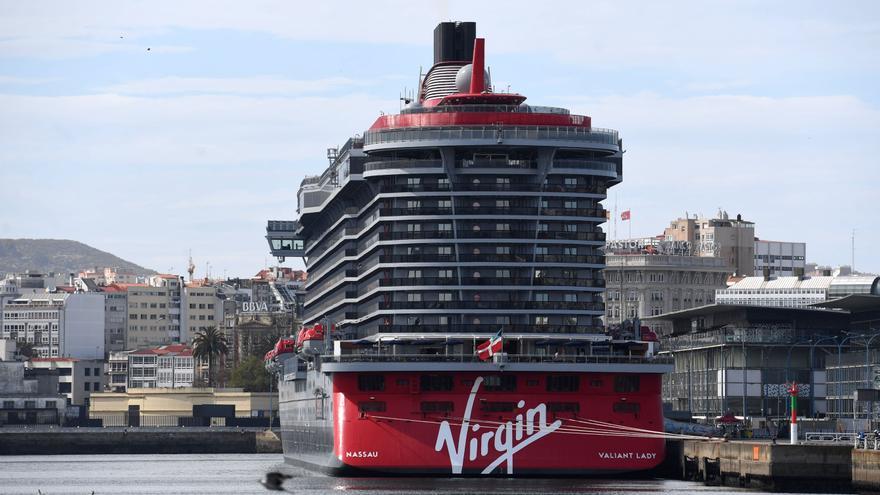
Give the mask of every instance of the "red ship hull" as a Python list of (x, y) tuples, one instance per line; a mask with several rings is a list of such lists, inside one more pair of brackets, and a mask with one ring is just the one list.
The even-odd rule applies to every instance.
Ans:
[[(584, 475), (646, 470), (657, 466), (664, 458), (664, 440), (655, 433), (663, 430), (659, 374), (571, 373), (564, 375), (564, 391), (548, 390), (548, 373), (507, 372), (492, 376), (476, 373), (437, 373), (430, 376), (447, 390), (425, 391), (424, 374), (406, 373), (342, 373), (333, 375), (333, 453), (339, 467), (378, 473), (468, 475), (542, 475), (555, 474)], [(505, 375), (507, 387), (497, 385), (500, 375)], [(368, 376), (383, 376), (380, 388), (378, 379), (371, 380)], [(509, 390), (511, 382), (515, 383), (515, 390)]]

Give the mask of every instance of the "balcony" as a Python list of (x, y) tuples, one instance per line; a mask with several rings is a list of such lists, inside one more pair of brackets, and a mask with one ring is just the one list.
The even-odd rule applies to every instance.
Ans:
[(537, 169), (537, 160), (503, 159), (478, 159), (464, 159), (455, 161), (455, 167), (461, 169), (484, 169), (488, 168), (493, 169)]
[(604, 303), (576, 302), (546, 302), (524, 301), (406, 301), (395, 301), (391, 302), (379, 302), (379, 310), (418, 309), (497, 310), (503, 311), (510, 310), (530, 310), (534, 311), (557, 310), (584, 311), (604, 311)]
[(380, 263), (416, 262), (435, 262), (451, 263), (456, 261), (456, 257), (453, 255), (425, 254), (415, 254), (409, 255), (403, 254), (401, 255), (382, 255), (378, 258)]
[(618, 173), (618, 165), (614, 163), (601, 161), (581, 159), (555, 159), (553, 162), (553, 169), (560, 169), (594, 170), (606, 172)]
[[(364, 177), (379, 175), (392, 175), (398, 171), (405, 170), (410, 170), (422, 172), (442, 172), (443, 168), (443, 163), (441, 159), (387, 159), (383, 160), (369, 161), (364, 164)], [(381, 173), (385, 171), (393, 171), (390, 173)]]
[(429, 231), (400, 232), (379, 232), (379, 241), (394, 240), (425, 239), (451, 239), (453, 236), (451, 231)]
[(566, 334), (600, 334), (604, 333), (604, 328), (581, 325), (570, 325), (554, 324), (542, 325), (520, 324), (448, 324), (444, 325), (428, 323), (424, 324), (404, 325), (381, 325), (367, 329), (367, 334), (384, 333), (438, 333), (442, 334), (457, 333), (496, 333), (500, 328), (509, 333), (543, 333)]

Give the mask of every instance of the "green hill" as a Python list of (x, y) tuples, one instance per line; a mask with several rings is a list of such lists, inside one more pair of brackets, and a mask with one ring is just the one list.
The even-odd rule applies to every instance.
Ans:
[(0, 239), (0, 274), (29, 271), (42, 272), (74, 273), (84, 269), (98, 267), (115, 267), (132, 269), (139, 274), (150, 275), (156, 272), (79, 242), (70, 240), (44, 239)]

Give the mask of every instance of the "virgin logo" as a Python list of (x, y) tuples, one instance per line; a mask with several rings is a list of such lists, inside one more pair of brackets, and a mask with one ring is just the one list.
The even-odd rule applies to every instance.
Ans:
[[(516, 415), (515, 422), (510, 421), (500, 424), (494, 429), (480, 433), (483, 426), (479, 424), (471, 424), (471, 418), (474, 401), (483, 378), (478, 376), (475, 381), (469, 396), (456, 441), (448, 421), (443, 421), (440, 426), (434, 450), (440, 452), (446, 446), (451, 465), (452, 474), (461, 474), (465, 455), (472, 461), (481, 460), (494, 455), (493, 460), (483, 469), (482, 474), (492, 473), (496, 468), (506, 463), (507, 474), (514, 474), (514, 454), (525, 448), (530, 444), (558, 429), (562, 423), (561, 419), (547, 425), (547, 405), (542, 403)], [(525, 406), (525, 401), (520, 400), (517, 406), (521, 411)]]

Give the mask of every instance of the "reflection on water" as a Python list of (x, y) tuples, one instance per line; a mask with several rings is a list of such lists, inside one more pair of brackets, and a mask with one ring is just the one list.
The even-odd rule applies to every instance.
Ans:
[(367, 492), (371, 495), (423, 493), (433, 495), (478, 493), (483, 494), (600, 494), (607, 495), (645, 493), (757, 494), (762, 493), (721, 487), (708, 487), (695, 483), (648, 479), (493, 479), (397, 478), (334, 478), (284, 465), (280, 455), (188, 455), (94, 455), (72, 456), (14, 456), (0, 457), (0, 494), (98, 494), (121, 493), (148, 494), (197, 493), (208, 494), (271, 494), (257, 482), (266, 471), (277, 470), (293, 476), (284, 485), (288, 492), (320, 495), (344, 492)]

